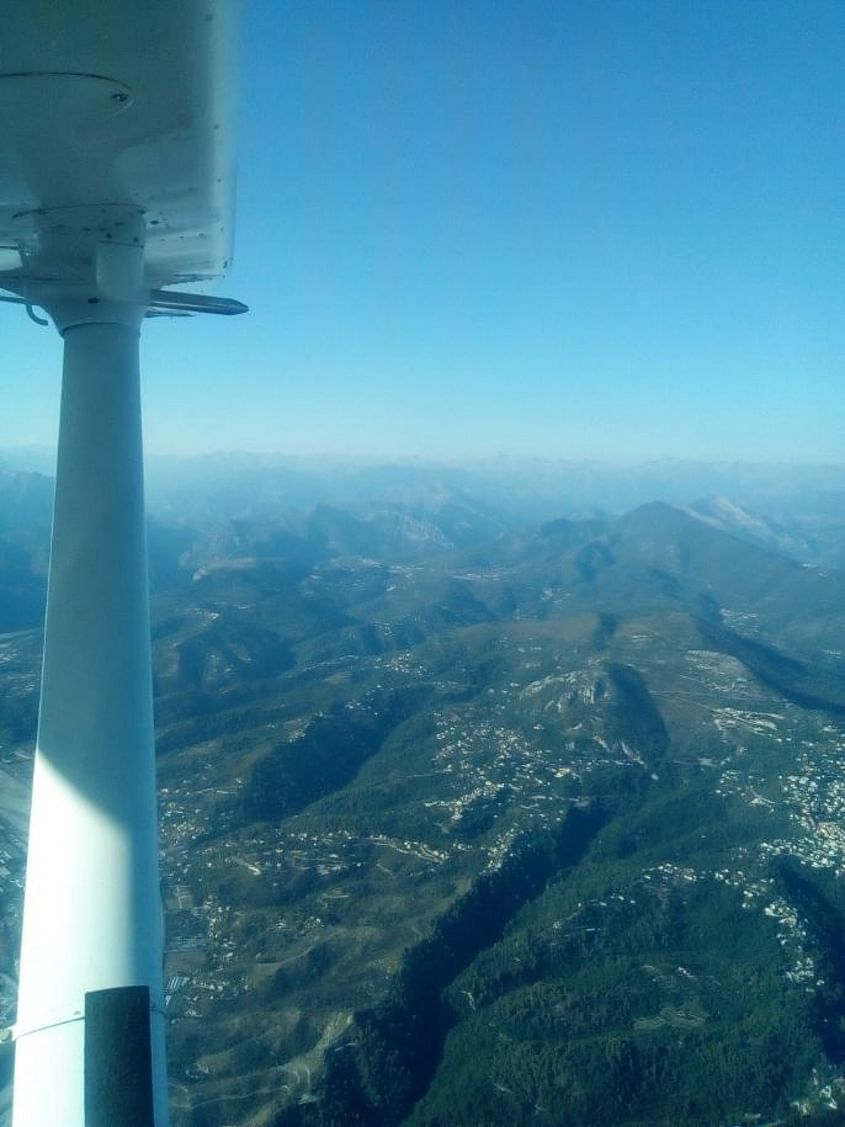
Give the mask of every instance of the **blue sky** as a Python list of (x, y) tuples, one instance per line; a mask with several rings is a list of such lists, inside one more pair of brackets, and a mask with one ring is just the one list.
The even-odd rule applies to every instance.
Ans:
[[(461, 458), (497, 455), (633, 460), (660, 457), (842, 462), (845, 427), (845, 155), (845, 7), (839, 1), (539, 0), (251, 0), (246, 6), (235, 267), (219, 290), (250, 303), (249, 317), (150, 323), (144, 330), (143, 358), (147, 447), (160, 453), (236, 449)], [(61, 348), (58, 336), (0, 308), (4, 353), (0, 378), (0, 445), (52, 442), (57, 424)]]

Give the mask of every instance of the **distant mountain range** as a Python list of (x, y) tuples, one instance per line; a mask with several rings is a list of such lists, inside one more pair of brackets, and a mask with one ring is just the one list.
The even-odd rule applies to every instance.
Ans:
[[(296, 558), (306, 563), (346, 554), (398, 559), (486, 544), (499, 536), (564, 518), (602, 522), (655, 498), (680, 507), (718, 529), (805, 563), (837, 567), (845, 565), (845, 467), (709, 464), (666, 461), (622, 468), (596, 463), (514, 462), (504, 459), (461, 465), (299, 459), (245, 454), (149, 459), (148, 474), (149, 536), (153, 584), (176, 582), (180, 572), (215, 559), (237, 557), (246, 542), (258, 555)], [(0, 593), (15, 573), (19, 589), (14, 608), (0, 597), (0, 628), (40, 619), (39, 585), (43, 586), (48, 551), (54, 453), (41, 448), (0, 449)]]
[[(207, 511), (232, 516), (267, 508), (302, 508), (323, 502), (345, 508), (376, 500), (410, 504), (414, 499), (428, 505), (437, 495), (462, 493), (535, 523), (564, 514), (589, 515), (594, 511), (614, 516), (653, 499), (684, 506), (704, 497), (730, 498), (733, 503), (774, 516), (780, 510), (796, 515), (816, 508), (830, 518), (841, 516), (845, 482), (845, 462), (835, 465), (690, 461), (662, 459), (631, 466), (610, 463), (492, 458), (485, 461), (452, 462), (398, 461), (251, 454), (222, 453), (189, 457), (149, 456), (147, 462), (148, 501), (157, 510), (185, 501), (192, 510), (205, 504)], [(0, 448), (0, 469), (54, 475), (55, 452), (47, 447)]]

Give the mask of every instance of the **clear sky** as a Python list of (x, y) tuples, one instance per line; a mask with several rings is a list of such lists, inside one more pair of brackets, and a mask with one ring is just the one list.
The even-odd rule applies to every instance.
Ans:
[[(149, 323), (143, 331), (147, 446), (158, 453), (230, 449), (472, 458), (497, 454), (625, 460), (670, 457), (845, 461), (845, 7), (840, 0), (291, 0), (252, 0), (246, 5), (235, 267), (219, 290), (250, 303), (249, 317)], [(0, 446), (55, 440), (61, 348), (55, 331), (35, 328), (18, 309), (0, 306)]]

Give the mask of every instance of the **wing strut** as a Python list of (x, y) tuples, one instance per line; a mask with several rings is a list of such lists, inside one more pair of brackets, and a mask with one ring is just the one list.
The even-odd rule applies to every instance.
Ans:
[[(138, 282), (144, 247), (125, 245), (122, 263), (110, 247), (112, 282), (96, 303), (79, 296), (41, 298), (64, 338), (63, 381), (40, 710), (34, 772), (21, 955), (13, 1109), (13, 1127), (91, 1127), (101, 1121), (91, 1105), (85, 1065), (92, 1060), (85, 999), (93, 992), (135, 987), (146, 991), (151, 1054), (138, 1057), (136, 1085), (152, 1087), (156, 1127), (168, 1123), (160, 903), (138, 349), (140, 323), (145, 311)], [(123, 279), (115, 279), (115, 266), (123, 266)]]

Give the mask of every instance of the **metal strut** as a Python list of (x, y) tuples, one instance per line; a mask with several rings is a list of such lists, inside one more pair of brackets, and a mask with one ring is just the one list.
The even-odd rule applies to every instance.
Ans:
[[(132, 1106), (151, 1108), (141, 1127), (166, 1127), (168, 1123), (160, 897), (138, 347), (146, 295), (142, 289), (143, 245), (94, 247), (97, 302), (89, 301), (90, 289), (26, 294), (49, 311), (64, 339), (64, 366), (40, 709), (34, 771), (21, 953), (17, 1026), (28, 1033), (16, 1042), (13, 1127), (90, 1127), (108, 1122), (112, 1113), (97, 1105), (103, 1091), (114, 1093), (107, 1061), (99, 1060), (107, 1039), (94, 1037), (89, 1014), (91, 994), (141, 989), (149, 1000), (141, 1018), (133, 1010), (133, 1043), (149, 1045), (147, 1052), (120, 1056), (121, 1085), (148, 1094)], [(85, 1020), (55, 1023), (56, 1014), (85, 1015)]]

